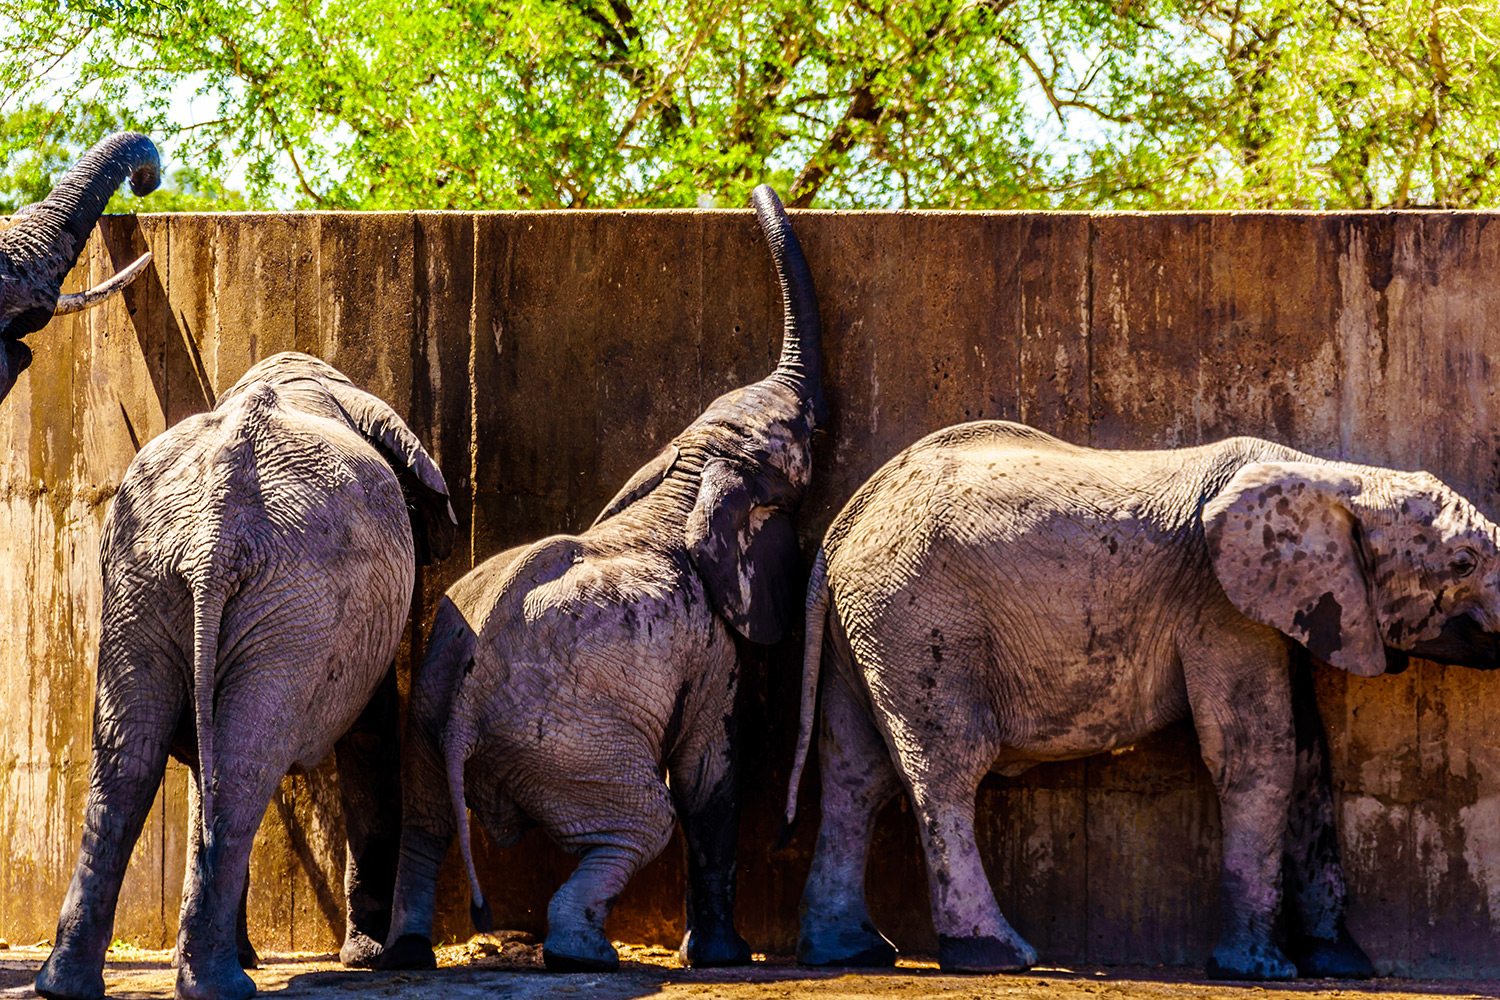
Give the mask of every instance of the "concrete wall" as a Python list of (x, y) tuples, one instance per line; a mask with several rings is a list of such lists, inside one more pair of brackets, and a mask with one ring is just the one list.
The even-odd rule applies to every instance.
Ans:
[[(76, 853), (86, 771), (100, 592), (97, 541), (112, 492), (139, 444), (215, 399), (256, 359), (289, 347), (320, 354), (397, 407), (433, 451), (452, 485), (467, 544), (419, 578), (421, 604), (400, 657), (408, 671), (438, 594), (476, 561), (512, 543), (583, 526), (634, 469), (719, 392), (763, 376), (777, 354), (779, 319), (773, 274), (748, 212), (153, 216), (106, 218), (69, 287), (106, 275), (149, 247), (156, 265), (119, 301), (31, 336), (36, 358), (0, 415), (0, 893), (0, 934), (22, 942), (49, 938)], [(831, 430), (818, 441), (816, 482), (801, 519), (808, 549), (853, 489), (889, 456), (927, 431), (974, 417), (1018, 418), (1072, 441), (1106, 447), (1182, 446), (1237, 433), (1259, 434), (1327, 455), (1433, 471), (1500, 516), (1500, 324), (1500, 225), (1491, 214), (1233, 215), (799, 214), (793, 218), (822, 296)], [(1401, 676), (1364, 680), (1322, 669), (1317, 688), (1332, 742), (1355, 932), (1381, 969), (1416, 974), (1500, 974), (1500, 678), (1420, 664)], [(1217, 935), (1218, 814), (1190, 728), (1178, 727), (1134, 750), (985, 781), (980, 834), (1005, 912), (1050, 962), (1201, 962)], [(804, 819), (790, 848), (771, 850), (793, 742), (800, 634), (749, 662), (739, 924), (758, 950), (789, 952), (816, 824), (816, 776), (803, 789)], [(329, 766), (287, 780), (266, 814), (252, 868), (251, 931), (262, 949), (334, 949), (341, 929), (341, 824)], [(184, 852), (185, 770), (172, 765), (136, 855), (120, 907), (116, 936), (159, 947), (174, 935)], [(894, 803), (882, 820), (871, 870), (874, 917), (904, 949), (933, 946), (910, 814)], [(478, 847), (500, 925), (541, 930), (547, 899), (572, 862), (537, 833), (512, 850)], [(681, 855), (676, 843), (626, 890), (611, 927), (621, 939), (674, 941), (681, 931)], [(466, 892), (449, 859), (438, 936), (466, 937)]]

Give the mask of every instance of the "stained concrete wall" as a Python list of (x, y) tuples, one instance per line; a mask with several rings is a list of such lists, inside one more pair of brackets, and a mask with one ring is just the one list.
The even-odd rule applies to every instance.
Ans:
[[(585, 525), (627, 476), (719, 392), (763, 376), (777, 354), (779, 319), (773, 276), (748, 212), (152, 216), (105, 219), (69, 287), (107, 275), (149, 247), (156, 263), (121, 300), (31, 336), (36, 358), (0, 414), (0, 934), (25, 941), (49, 938), (78, 846), (100, 602), (97, 544), (111, 494), (140, 443), (209, 404), (257, 359), (291, 347), (321, 355), (394, 405), (433, 451), (453, 487), (466, 545), (419, 577), (420, 605), (400, 654), (407, 673), (438, 595), (476, 561), (510, 544)], [(793, 218), (822, 297), (831, 428), (816, 444), (817, 476), (800, 528), (808, 550), (845, 499), (887, 457), (928, 431), (975, 417), (1019, 418), (1071, 441), (1106, 447), (1183, 446), (1237, 433), (1260, 434), (1326, 455), (1433, 471), (1500, 516), (1500, 324), (1500, 223), (1486, 213), (1165, 215), (799, 213)], [(1323, 668), (1316, 683), (1332, 743), (1355, 932), (1382, 970), (1419, 974), (1500, 974), (1500, 678), (1421, 664), (1401, 676), (1362, 680)], [(980, 836), (1005, 912), (1050, 962), (1201, 962), (1217, 934), (1218, 809), (1189, 728), (1178, 727), (1133, 750), (985, 781)], [(789, 849), (771, 849), (794, 738), (800, 635), (748, 662), (739, 925), (758, 950), (789, 952), (816, 824), (816, 775), (803, 790), (804, 819)], [(263, 949), (334, 949), (341, 929), (341, 823), (329, 765), (283, 783), (258, 836), (251, 893), (252, 934)], [(117, 937), (160, 946), (174, 934), (184, 849), (185, 771), (172, 765), (136, 854), (119, 910)], [(905, 949), (933, 946), (913, 823), (899, 802), (883, 815), (870, 874), (875, 919)], [(536, 832), (515, 849), (478, 848), (500, 925), (541, 930), (546, 900), (572, 862)], [(674, 941), (681, 931), (681, 855), (675, 843), (626, 890), (610, 929), (622, 939)], [(450, 860), (441, 891), (440, 937), (466, 936), (466, 892)]]

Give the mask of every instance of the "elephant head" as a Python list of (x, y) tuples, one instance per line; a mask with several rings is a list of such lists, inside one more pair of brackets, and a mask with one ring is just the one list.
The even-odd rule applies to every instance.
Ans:
[(44, 327), (52, 317), (91, 308), (129, 284), (151, 260), (149, 252), (110, 279), (87, 292), (60, 295), (62, 281), (75, 264), (110, 197), (128, 175), (134, 195), (143, 196), (156, 189), (160, 181), (159, 155), (151, 139), (137, 132), (119, 132), (97, 143), (72, 166), (43, 201), (21, 208), (14, 225), (0, 233), (0, 400), (5, 396), (31, 361), (31, 353), (21, 338)]
[(1203, 517), (1214, 570), (1228, 598), (1242, 613), (1299, 641), (1319, 658), (1363, 677), (1403, 669), (1408, 655), (1490, 670), (1500, 663), (1500, 530), (1460, 495), (1429, 474), (1295, 462), (1267, 462), (1244, 466), (1204, 508)]
[(640, 469), (600, 514), (595, 526), (626, 511), (641, 499), (664, 487), (695, 493), (683, 530), (689, 557), (718, 613), (748, 640), (771, 644), (780, 638), (800, 607), (794, 580), (801, 563), (793, 515), (811, 479), (811, 432), (828, 416), (821, 385), (821, 333), (818, 305), (809, 268), (778, 197), (764, 184), (751, 193), (757, 219), (767, 239), (782, 293), (784, 322), (782, 351), (776, 369), (765, 379), (720, 396), (652, 461)]

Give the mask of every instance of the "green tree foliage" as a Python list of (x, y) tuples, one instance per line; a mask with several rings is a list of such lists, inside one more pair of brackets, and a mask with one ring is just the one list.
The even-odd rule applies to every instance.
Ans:
[[(1319, 208), (1495, 204), (1500, 108), (1500, 7), (1491, 0), (928, 0), (430, 0), (0, 0), (0, 106), (66, 108), (65, 130), (45, 115), (12, 113), (0, 151), (31, 150), (26, 171), (8, 170), (0, 190), (35, 190), (72, 137), (90, 130), (105, 107), (160, 136), (176, 136), (175, 156), (194, 172), (176, 193), (228, 206), (223, 180), (238, 163), (250, 198), (326, 208), (475, 208), (742, 205), (750, 186), (769, 179), (795, 204), (840, 207)], [(186, 127), (167, 96), (188, 87), (217, 102), (215, 120)]]

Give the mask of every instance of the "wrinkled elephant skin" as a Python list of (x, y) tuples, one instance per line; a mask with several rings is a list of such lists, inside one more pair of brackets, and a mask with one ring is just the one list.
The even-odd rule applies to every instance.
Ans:
[[(1191, 718), (1220, 800), (1223, 829), (1222, 934), (1208, 974), (1240, 979), (1371, 975), (1371, 964), (1345, 928), (1346, 901), (1324, 739), (1313, 693), (1309, 654), (1361, 677), (1399, 668), (1408, 654), (1477, 667), (1495, 667), (1500, 629), (1500, 559), (1495, 525), (1431, 475), (1327, 461), (1251, 437), (1167, 452), (1112, 452), (1076, 447), (1019, 424), (991, 421), (956, 426), (927, 437), (894, 458), (859, 489), (827, 531), (810, 579), (801, 733), (787, 819), (811, 739), (821, 683), (822, 824), (804, 897), (799, 959), (810, 964), (891, 964), (895, 952), (868, 919), (863, 872), (875, 812), (896, 793), (905, 792), (917, 814), (943, 968), (970, 972), (1026, 968), (1038, 958), (1000, 914), (974, 842), (975, 793), (987, 770), (1016, 775), (1036, 762), (1069, 759), (1125, 747), (1182, 718)], [(1285, 918), (1285, 954), (1272, 927), (1280, 905)]]
[(241, 998), (254, 994), (254, 984), (241, 970), (235, 935), (253, 836), (281, 777), (293, 766), (313, 767), (336, 746), (349, 838), (349, 934), (383, 942), (400, 824), (395, 755), (379, 753), (380, 725), (393, 731), (396, 707), (392, 661), (410, 604), (417, 548), (444, 555), (454, 536), (446, 485), (420, 444), (390, 408), (314, 357), (281, 353), (252, 368), (211, 412), (188, 418), (142, 448), (121, 483), (105, 525), (102, 551), (104, 598), (88, 795), (79, 861), (62, 909), (53, 950), (37, 977), (37, 990), (48, 997), (98, 997), (123, 872), (172, 752), (191, 764), (189, 852), (177, 946), (178, 997)]
[(0, 372), (0, 399), (4, 398), (30, 362), (32, 354), (20, 339), (44, 327), (53, 316), (94, 307), (121, 289), (139, 273), (142, 260), (96, 288), (83, 293), (61, 295), (62, 280), (75, 265), (94, 226), (115, 190), (129, 177), (133, 194), (144, 197), (160, 184), (160, 164), (157, 150), (149, 138), (136, 132), (120, 132), (103, 139), (81, 157), (43, 201), (20, 209), (14, 224), (0, 232), (0, 344), (3, 348), (3, 368)]
[(817, 304), (807, 266), (775, 194), (762, 187), (752, 197), (781, 282), (786, 318), (781, 359), (769, 378), (724, 395), (632, 477), (585, 533), (550, 538), (490, 558), (453, 586), (439, 610), (422, 668), (414, 682), (405, 750), (402, 846), (385, 968), (430, 966), (433, 895), (439, 866), (455, 833), (470, 877), (475, 925), (486, 930), (490, 912), (471, 862), (468, 807), (495, 841), (507, 845), (534, 823), (582, 860), (549, 904), (544, 959), (550, 970), (611, 970), (619, 960), (604, 932), (605, 919), (628, 879), (661, 851), (680, 818), (688, 849), (687, 933), (680, 954), (693, 966), (748, 963), (750, 950), (733, 925), (738, 804), (735, 789), (737, 634), (750, 641), (774, 643), (794, 619), (803, 566), (792, 517), (810, 481), (811, 431), (822, 415)]

